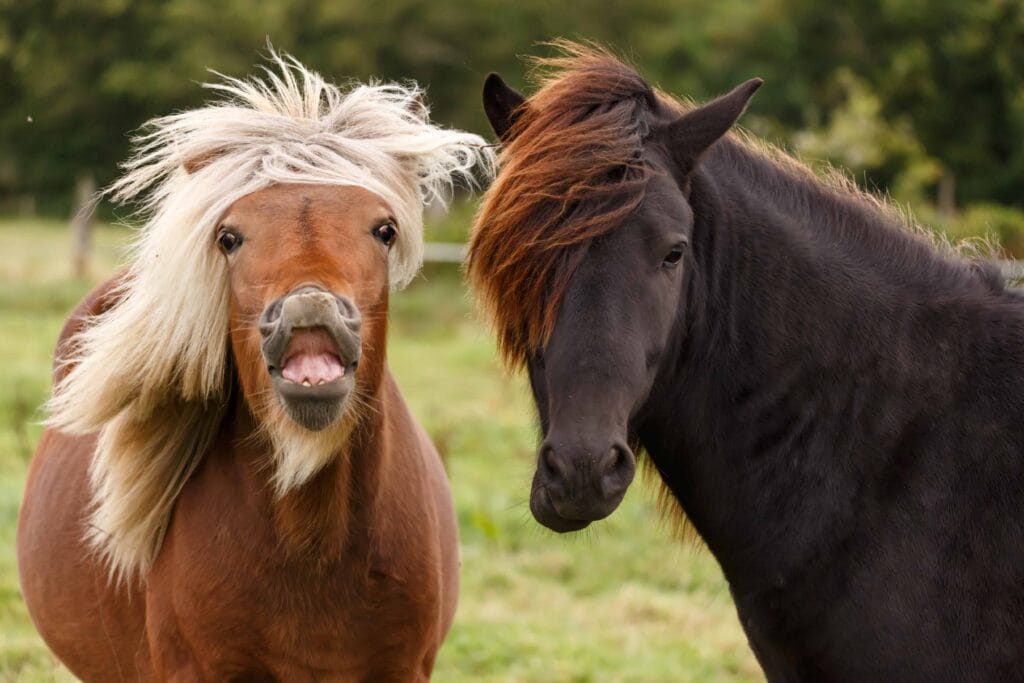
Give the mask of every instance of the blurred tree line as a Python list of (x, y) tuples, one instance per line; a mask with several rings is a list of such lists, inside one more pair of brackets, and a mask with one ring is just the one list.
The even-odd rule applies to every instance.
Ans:
[(498, 70), (514, 85), (526, 87), (524, 55), (546, 54), (551, 50), (536, 43), (555, 37), (588, 38), (613, 46), (667, 92), (702, 100), (756, 74), (766, 80), (744, 123), (812, 161), (822, 159), (850, 169), (862, 184), (889, 191), (899, 200), (941, 209), (938, 216), (977, 206), (988, 222), (1017, 221), (1024, 206), (1024, 2), (1020, 0), (867, 0), (829, 4), (814, 0), (579, 0), (574, 2), (473, 0), (460, 2), (321, 0), (0, 0), (0, 207), (67, 211), (76, 179), (91, 175), (101, 185), (110, 181), (128, 150), (128, 133), (153, 116), (196, 105), (209, 95), (196, 84), (213, 78), (207, 68), (235, 76), (252, 73), (268, 40), (338, 82), (347, 78), (414, 79), (427, 87), (435, 119), (490, 136), (478, 101), (485, 73)]

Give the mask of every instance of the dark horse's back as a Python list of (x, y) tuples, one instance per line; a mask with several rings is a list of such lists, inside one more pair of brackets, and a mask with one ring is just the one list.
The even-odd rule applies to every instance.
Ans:
[(903, 389), (866, 410), (879, 418), (864, 421), (859, 413), (850, 418), (884, 432), (883, 421), (890, 416), (899, 427), (885, 452), (871, 453), (880, 442), (866, 441), (852, 462), (864, 470), (855, 473), (857, 505), (800, 572), (798, 580), (734, 596), (752, 646), (771, 681), (803, 681), (991, 681), (1024, 680), (1024, 500), (1024, 302), (1008, 293), (994, 292), (987, 296), (942, 303), (917, 331), (919, 348), (892, 349), (912, 371), (899, 377)]

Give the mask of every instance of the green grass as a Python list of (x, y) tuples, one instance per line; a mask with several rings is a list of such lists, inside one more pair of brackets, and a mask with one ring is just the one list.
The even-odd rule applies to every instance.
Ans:
[[(508, 377), (499, 367), (490, 335), (474, 316), (458, 271), (450, 267), (428, 267), (409, 289), (393, 295), (389, 361), (410, 404), (445, 457), (457, 506), (462, 546), (462, 587), (458, 617), (437, 663), (435, 681), (450, 682), (754, 681), (762, 678), (739, 627), (726, 585), (716, 564), (707, 552), (675, 539), (657, 516), (652, 485), (635, 484), (620, 509), (609, 519), (580, 534), (561, 537), (543, 530), (529, 515), (527, 499), (537, 443), (532, 404), (522, 377)], [(69, 680), (34, 632), (19, 594), (14, 549), (16, 517), (27, 463), (39, 435), (39, 407), (49, 391), (49, 367), (53, 343), (68, 311), (92, 284), (113, 271), (128, 231), (107, 227), (99, 229), (91, 277), (84, 281), (70, 279), (70, 237), (63, 225), (46, 221), (0, 220), (0, 416), (0, 681)], [(435, 234), (458, 235), (460, 228), (441, 224)]]

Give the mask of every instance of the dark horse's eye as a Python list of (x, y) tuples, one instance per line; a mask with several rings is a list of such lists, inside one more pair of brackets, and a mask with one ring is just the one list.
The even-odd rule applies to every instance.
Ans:
[(223, 251), (227, 254), (231, 254), (241, 246), (243, 239), (242, 235), (230, 228), (223, 228), (218, 232), (217, 239), (218, 244)]
[(389, 221), (378, 226), (373, 229), (372, 233), (380, 242), (386, 246), (390, 246), (397, 235), (397, 230), (394, 224)]
[(662, 264), (665, 267), (673, 267), (679, 263), (682, 258), (685, 243), (680, 243), (672, 248), (668, 254), (665, 257)]

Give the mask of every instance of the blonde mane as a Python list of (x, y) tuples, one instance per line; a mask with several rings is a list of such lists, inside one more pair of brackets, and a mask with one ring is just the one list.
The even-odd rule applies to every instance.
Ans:
[[(228, 294), (225, 263), (215, 247), (214, 234), (219, 218), (237, 199), (275, 184), (312, 183), (362, 187), (382, 197), (394, 211), (399, 232), (389, 257), (391, 286), (402, 287), (415, 275), (422, 261), (422, 208), (426, 202), (445, 204), (456, 179), (472, 186), (474, 165), (489, 175), (494, 167), (491, 152), (479, 136), (433, 126), (416, 85), (361, 83), (339, 89), (292, 58), (273, 53), (262, 80), (227, 78), (207, 86), (223, 98), (204, 107), (152, 120), (135, 139), (135, 153), (123, 166), (125, 173), (105, 193), (118, 202), (138, 201), (146, 221), (135, 241), (130, 266), (113, 299), (118, 303), (91, 321), (60, 350), (67, 370), (48, 405), (51, 426), (76, 434), (99, 433), (90, 473), (94, 501), (87, 532), (89, 541), (108, 563), (112, 577), (121, 580), (145, 576), (162, 541), (174, 500), (217, 434), (230, 386)], [(282, 478), (297, 487), (312, 475), (287, 473)]]

